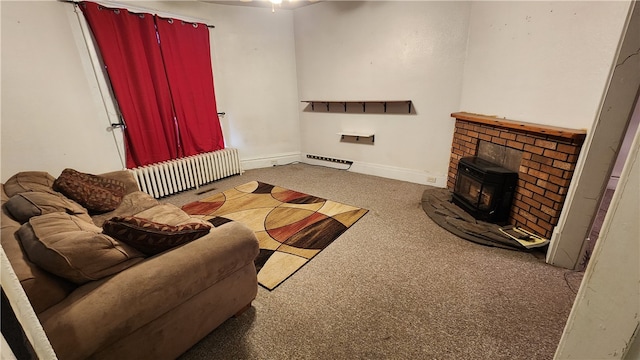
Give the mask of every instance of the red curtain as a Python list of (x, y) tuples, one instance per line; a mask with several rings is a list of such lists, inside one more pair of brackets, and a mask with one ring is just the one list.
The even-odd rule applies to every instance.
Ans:
[(82, 2), (80, 6), (94, 35), (106, 67), (116, 99), (127, 126), (125, 130), (126, 163), (129, 168), (172, 159), (179, 156), (176, 132), (171, 96), (157, 39), (153, 16), (149, 14), (139, 14), (131, 13), (125, 9), (113, 9), (89, 2)]
[(126, 123), (125, 140), (128, 168), (135, 167), (224, 148), (224, 141), (217, 113), (210, 52), (209, 33), (206, 24), (194, 24), (173, 19), (165, 19), (149, 14), (132, 13), (124, 9), (107, 8), (92, 2), (82, 2), (80, 6), (87, 20), (98, 45), (108, 73), (116, 99)]
[(205, 24), (184, 22), (179, 20), (156, 17), (156, 23), (160, 41), (160, 47), (175, 109), (178, 125), (180, 142), (185, 156), (222, 149), (224, 148), (224, 142), (216, 107), (210, 48), (209, 31)]

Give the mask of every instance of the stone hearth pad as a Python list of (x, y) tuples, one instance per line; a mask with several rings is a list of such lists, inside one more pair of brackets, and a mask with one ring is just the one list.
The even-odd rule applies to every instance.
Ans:
[(452, 191), (448, 189), (436, 188), (428, 188), (423, 192), (422, 199), (422, 207), (426, 214), (435, 222), (439, 225), (457, 236), (476, 243), (488, 246), (492, 246), (511, 250), (530, 251), (521, 245), (516, 241), (504, 235), (499, 231), (500, 225), (490, 223), (477, 220), (467, 213), (462, 209), (451, 202), (452, 196)]

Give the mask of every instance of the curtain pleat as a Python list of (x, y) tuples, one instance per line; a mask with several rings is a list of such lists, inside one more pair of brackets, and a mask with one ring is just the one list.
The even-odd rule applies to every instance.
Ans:
[(205, 24), (195, 24), (173, 19), (167, 19), (155, 16), (160, 42), (160, 47), (175, 109), (179, 131), (179, 136), (185, 156), (222, 149), (224, 145), (222, 132), (217, 114), (211, 59), (209, 31)]
[[(172, 19), (155, 19), (155, 15), (132, 13), (125, 9), (107, 8), (93, 2), (82, 2), (80, 6), (86, 18), (102, 56), (118, 104), (126, 123), (125, 135), (126, 159), (127, 167), (132, 168), (224, 148), (224, 142), (217, 113), (210, 54), (209, 35), (206, 25), (202, 24), (195, 25)], [(169, 21), (180, 26), (170, 26)]]

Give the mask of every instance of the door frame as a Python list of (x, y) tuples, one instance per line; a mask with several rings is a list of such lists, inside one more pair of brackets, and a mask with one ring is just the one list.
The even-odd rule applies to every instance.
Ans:
[(569, 269), (575, 269), (579, 267), (586, 251), (587, 239), (614, 166), (620, 148), (625, 136), (629, 121), (635, 108), (640, 90), (640, 8), (635, 1), (631, 1), (629, 10), (607, 86), (600, 105), (598, 115), (592, 128), (587, 134), (567, 195), (563, 210), (552, 236), (546, 258), (547, 263)]

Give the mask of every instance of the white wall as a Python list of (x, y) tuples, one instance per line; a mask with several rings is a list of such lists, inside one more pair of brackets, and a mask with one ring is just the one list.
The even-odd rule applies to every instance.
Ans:
[[(94, 173), (122, 169), (112, 132), (106, 132), (109, 123), (98, 93), (96, 80), (83, 69), (89, 58), (78, 39), (80, 29), (71, 4), (51, 1), (20, 2), (1, 1), (2, 48), (2, 133), (2, 149), (1, 180), (5, 180), (16, 172), (26, 170), (45, 170), (56, 176), (66, 167)], [(210, 4), (198, 2), (142, 2), (130, 5), (201, 19), (217, 27), (211, 31), (212, 52), (218, 109), (228, 114), (221, 120), (228, 147), (237, 147), (245, 168), (269, 164), (272, 157), (277, 161), (298, 157), (300, 151), (298, 109), (292, 11), (282, 10), (272, 14), (271, 10)]]
[[(449, 114), (459, 110), (459, 105), (469, 17), (469, 2), (427, 2), (383, 1), (353, 2), (329, 1), (294, 10), (296, 54), (300, 100), (413, 100), (416, 115), (380, 114), (358, 114), (302, 112), (300, 116), (302, 152), (356, 161), (351, 170), (426, 184), (427, 177), (436, 177), (440, 186), (445, 186), (454, 123)], [(342, 131), (375, 132), (375, 146), (340, 142), (337, 133)]]
[(558, 1), (552, 2), (500, 1), (474, 1), (471, 6), (471, 19), (469, 27), (469, 42), (460, 110), (508, 118), (523, 121), (574, 128), (591, 128), (596, 116), (619, 40), (629, 6), (629, 1)]
[(218, 111), (227, 113), (221, 121), (225, 134), (227, 146), (238, 148), (245, 169), (256, 167), (271, 166), (271, 159), (281, 162), (290, 159), (299, 159), (300, 146), (295, 51), (293, 31), (293, 11), (278, 9), (274, 14), (267, 8), (221, 5), (199, 2), (156, 2), (140, 1), (138, 6), (200, 18), (215, 26), (211, 32), (212, 56)]
[(640, 125), (640, 103), (636, 99), (636, 104), (626, 132), (626, 134), (622, 143), (608, 183), (607, 188), (611, 189), (615, 189), (619, 178), (622, 172), (623, 167), (630, 150), (634, 135)]
[[(323, 2), (292, 11), (220, 5), (201, 2), (139, 2), (134, 5), (201, 19), (217, 26), (211, 32), (214, 73), (219, 110), (228, 112), (222, 123), (228, 146), (238, 148), (246, 168), (268, 166), (274, 161), (296, 160), (300, 152), (356, 160), (352, 170), (422, 183), (434, 177), (444, 187), (454, 124), (449, 113), (461, 110), (502, 116), (519, 120), (587, 129), (592, 124), (629, 2), (405, 2), (401, 1)], [(77, 42), (78, 30), (72, 5), (60, 2), (22, 2), (2, 1), (2, 154), (1, 177), (3, 181), (17, 171), (41, 169), (56, 175), (66, 166), (97, 173), (122, 168), (105, 112), (97, 94), (97, 83), (84, 70), (86, 56)], [(416, 115), (351, 114), (302, 112), (304, 99), (357, 100), (412, 99)], [(344, 130), (376, 132), (375, 146), (340, 143), (336, 133)]]
[(56, 176), (67, 166), (89, 172), (102, 172), (122, 168), (112, 133), (105, 131), (109, 124), (100, 103), (96, 103), (91, 94), (95, 89), (90, 79), (86, 77), (70, 23), (70, 18), (75, 16), (71, 5), (58, 2), (23, 2), (1, 1), (2, 80), (1, 85), (2, 104), (1, 115), (2, 136), (1, 141), (1, 176), (3, 181), (18, 171), (29, 170), (45, 170)]

